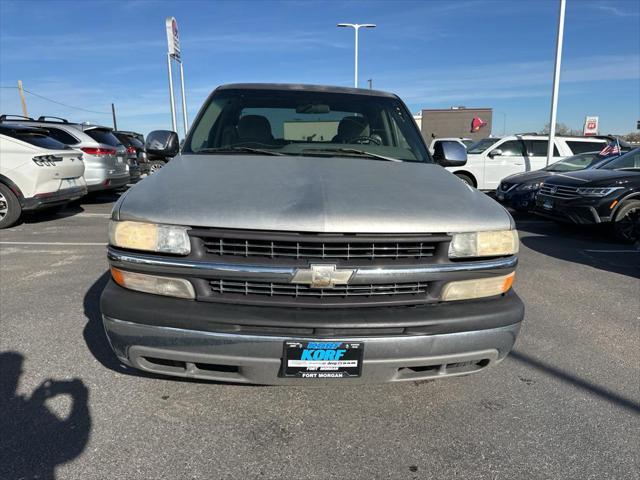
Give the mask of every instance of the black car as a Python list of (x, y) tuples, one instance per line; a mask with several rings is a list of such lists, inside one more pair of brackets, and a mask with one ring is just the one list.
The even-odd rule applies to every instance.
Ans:
[(599, 168), (618, 155), (603, 156), (596, 152), (587, 152), (568, 157), (556, 162), (542, 169), (508, 176), (502, 180), (496, 192), (496, 197), (498, 201), (519, 211), (527, 211), (535, 206), (535, 198), (542, 183), (548, 178), (559, 173), (573, 172), (593, 168)]
[(131, 183), (135, 183), (139, 181), (141, 177), (141, 173), (140, 158), (144, 149), (140, 142), (136, 139), (120, 131), (113, 131), (113, 133), (120, 142), (126, 147), (127, 151), (126, 161), (129, 168), (130, 180)]
[(640, 215), (640, 147), (608, 162), (599, 168), (555, 175), (545, 180), (540, 187), (536, 200), (535, 212), (555, 219), (580, 224), (609, 224), (613, 226), (614, 232), (618, 238), (626, 242), (632, 242), (636, 240), (638, 216)]

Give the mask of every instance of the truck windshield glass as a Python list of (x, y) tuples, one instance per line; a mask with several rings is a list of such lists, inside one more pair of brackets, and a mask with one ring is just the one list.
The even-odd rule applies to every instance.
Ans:
[(480, 140), (469, 147), (468, 148), (467, 153), (472, 154), (478, 154), (482, 153), (488, 149), (500, 140), (500, 138), (487, 138)]
[(250, 148), (282, 154), (320, 157), (325, 156), (357, 156), (373, 159), (385, 157), (407, 161), (432, 162), (411, 115), (402, 102), (395, 98), (371, 95), (308, 91), (264, 90), (239, 90), (229, 89), (216, 92), (197, 120), (183, 148), (183, 153), (207, 154), (224, 153), (250, 154)]

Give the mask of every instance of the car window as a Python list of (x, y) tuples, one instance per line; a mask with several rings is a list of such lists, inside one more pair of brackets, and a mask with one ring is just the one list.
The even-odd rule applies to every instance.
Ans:
[(474, 143), (468, 148), (467, 153), (472, 154), (479, 154), (484, 152), (489, 149), (489, 148), (500, 140), (500, 138), (486, 138), (478, 141)]
[(64, 150), (71, 149), (67, 145), (60, 142), (49, 136), (43, 134), (24, 131), (12, 132), (6, 132), (1, 132), (5, 135), (41, 148), (55, 150)]
[(120, 142), (122, 144), (126, 146), (132, 146), (132, 142), (131, 138), (126, 135), (118, 133), (113, 133), (113, 134)]
[(80, 142), (79, 140), (70, 134), (63, 130), (57, 128), (45, 127), (49, 131), (49, 136), (66, 145), (74, 145)]
[(634, 170), (640, 170), (640, 149), (636, 149), (613, 160), (602, 167), (602, 169), (613, 170), (625, 169)]
[(187, 153), (211, 153), (224, 149), (258, 148), (272, 150), (284, 155), (319, 155), (332, 150), (334, 156), (354, 155), (340, 150), (350, 149), (410, 161), (431, 161), (421, 136), (410, 113), (397, 98), (333, 92), (296, 91), (244, 90), (226, 89), (215, 93), (194, 126), (183, 151)]
[(580, 141), (567, 141), (566, 143), (574, 154), (577, 154), (589, 152), (600, 151), (606, 144), (606, 142)]
[(106, 129), (95, 128), (91, 128), (84, 131), (86, 134), (96, 141), (100, 143), (112, 146), (118, 146), (121, 144), (117, 137), (110, 130)]
[(468, 148), (475, 143), (473, 140), (462, 140), (462, 143)]
[(585, 154), (581, 154), (568, 157), (552, 164), (545, 168), (546, 171), (559, 172), (565, 172), (583, 170), (603, 161), (604, 158), (596, 153), (587, 153)]
[[(528, 140), (524, 143), (526, 143), (529, 156), (541, 156), (546, 157), (548, 152), (548, 140)], [(554, 148), (553, 157), (560, 157), (557, 147), (554, 143)]]
[(496, 148), (502, 150), (502, 156), (525, 156), (524, 145), (522, 141), (518, 140), (511, 140), (503, 143), (497, 146)]

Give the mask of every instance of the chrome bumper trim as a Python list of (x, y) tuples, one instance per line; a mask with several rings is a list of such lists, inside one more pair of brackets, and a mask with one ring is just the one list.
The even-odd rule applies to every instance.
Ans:
[[(107, 255), (112, 266), (125, 268), (131, 267), (144, 271), (211, 278), (240, 278), (244, 280), (256, 280), (291, 283), (298, 267), (278, 267), (255, 265), (236, 264), (188, 260), (175, 257), (161, 257), (145, 254), (122, 252), (109, 247)], [(504, 258), (467, 262), (399, 267), (389, 266), (356, 268), (349, 284), (372, 284), (379, 283), (441, 280), (445, 275), (448, 280), (458, 274), (465, 274), (471, 272), (497, 274), (496, 270), (509, 270), (515, 268), (518, 262), (516, 255)]]

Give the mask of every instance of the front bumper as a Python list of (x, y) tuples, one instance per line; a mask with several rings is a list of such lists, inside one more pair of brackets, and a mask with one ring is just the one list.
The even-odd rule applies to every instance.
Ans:
[(62, 205), (78, 199), (87, 194), (87, 186), (80, 186), (61, 190), (51, 193), (37, 195), (29, 198), (25, 198), (22, 202), (22, 210), (26, 211), (30, 211)]
[(608, 207), (614, 199), (608, 197), (604, 198), (594, 198), (582, 197), (570, 199), (563, 199), (541, 194), (536, 197), (535, 213), (547, 217), (562, 221), (584, 225), (592, 225), (606, 223), (611, 221), (611, 212)]
[(517, 209), (529, 209), (534, 207), (537, 192), (534, 190), (530, 190), (520, 191), (515, 189), (507, 192), (497, 191), (496, 198), (501, 204)]
[(513, 347), (524, 313), (523, 303), (512, 290), (501, 298), (414, 307), (391, 307), (336, 309), (309, 309), (278, 307), (260, 307), (190, 301), (139, 293), (124, 289), (110, 281), (101, 296), (101, 307), (106, 334), (116, 355), (123, 363), (145, 371), (168, 375), (234, 382), (276, 385), (333, 382), (338, 380), (279, 378), (284, 341), (361, 341), (365, 343), (362, 377), (343, 380), (353, 383), (372, 383), (417, 380), (467, 374), (481, 370), (502, 360)]

